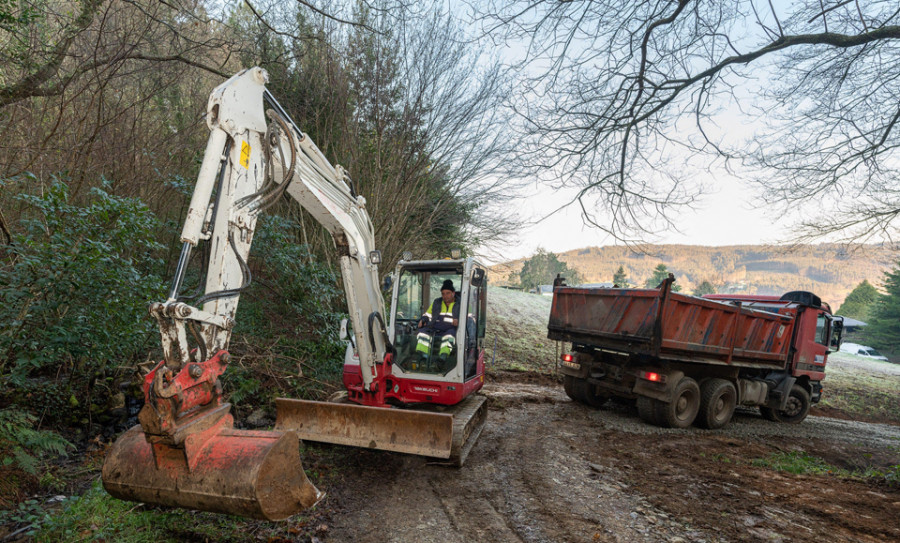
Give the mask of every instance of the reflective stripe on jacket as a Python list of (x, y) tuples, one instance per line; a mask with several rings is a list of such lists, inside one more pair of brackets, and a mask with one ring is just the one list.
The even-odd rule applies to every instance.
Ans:
[(459, 319), (459, 303), (456, 299), (447, 306), (440, 297), (435, 299), (429, 312), (424, 315), (428, 317), (430, 321), (430, 327), (440, 331), (444, 331), (455, 328), (453, 324), (454, 319)]

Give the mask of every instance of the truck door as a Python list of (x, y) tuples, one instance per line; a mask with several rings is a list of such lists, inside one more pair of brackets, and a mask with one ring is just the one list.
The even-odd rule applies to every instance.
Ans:
[(800, 333), (797, 338), (797, 354), (795, 361), (793, 374), (795, 377), (806, 376), (812, 381), (819, 381), (824, 378), (826, 358), (831, 338), (832, 319), (830, 314), (820, 309), (809, 308), (800, 314), (801, 322)]

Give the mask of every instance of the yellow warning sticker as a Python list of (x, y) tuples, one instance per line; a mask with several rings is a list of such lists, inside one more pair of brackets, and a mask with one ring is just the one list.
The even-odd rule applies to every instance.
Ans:
[(249, 169), (249, 162), (251, 150), (251, 146), (246, 141), (242, 141), (241, 151), (240, 156), (240, 163), (245, 169)]

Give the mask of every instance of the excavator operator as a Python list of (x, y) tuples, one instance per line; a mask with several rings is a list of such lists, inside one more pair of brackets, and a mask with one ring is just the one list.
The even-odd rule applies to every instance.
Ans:
[(454, 346), (456, 332), (459, 321), (459, 303), (452, 280), (446, 279), (441, 286), (441, 297), (435, 299), (429, 311), (425, 313), (419, 323), (416, 351), (422, 359), (427, 359), (430, 353), (433, 338), (440, 336), (441, 340), (439, 352), (439, 357), (442, 362), (446, 361)]

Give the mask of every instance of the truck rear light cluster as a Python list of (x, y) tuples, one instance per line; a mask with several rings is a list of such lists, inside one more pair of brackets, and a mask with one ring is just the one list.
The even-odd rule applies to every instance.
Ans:
[(642, 371), (640, 374), (640, 378), (653, 382), (662, 383), (666, 383), (666, 375), (655, 372)]
[(565, 353), (560, 356), (561, 362), (563, 366), (577, 370), (581, 368), (580, 364), (574, 361), (574, 356), (569, 353)]

